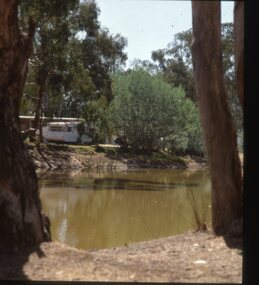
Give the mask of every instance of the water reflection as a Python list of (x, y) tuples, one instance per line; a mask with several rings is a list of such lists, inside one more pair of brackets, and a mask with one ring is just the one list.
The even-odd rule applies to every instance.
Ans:
[(110, 174), (106, 173), (82, 173), (78, 174), (70, 173), (47, 173), (40, 181), (41, 189), (40, 193), (44, 210), (51, 220), (51, 228), (53, 238), (69, 245), (84, 249), (95, 248), (105, 248), (124, 245), (129, 243), (157, 238), (181, 233), (193, 228), (195, 224), (191, 201), (194, 197), (199, 211), (206, 214), (207, 222), (211, 221), (208, 209), (210, 202), (210, 181), (207, 171), (201, 170), (196, 171), (164, 170), (134, 170)]

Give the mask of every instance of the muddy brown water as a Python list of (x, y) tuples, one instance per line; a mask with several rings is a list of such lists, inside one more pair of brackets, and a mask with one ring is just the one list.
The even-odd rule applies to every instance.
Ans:
[(108, 248), (127, 245), (127, 244), (180, 234), (195, 228), (194, 207), (202, 221), (210, 224), (211, 218), (210, 202), (211, 196), (211, 187), (209, 175), (206, 170), (179, 170), (137, 169), (114, 173), (50, 173), (40, 174), (40, 194), (44, 211), (51, 220), (52, 239), (80, 249), (87, 249)]

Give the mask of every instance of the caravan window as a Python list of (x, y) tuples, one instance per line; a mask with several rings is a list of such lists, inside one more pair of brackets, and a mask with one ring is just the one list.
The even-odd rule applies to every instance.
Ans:
[(67, 132), (71, 132), (72, 131), (72, 127), (67, 126)]
[(49, 129), (50, 131), (61, 132), (62, 131), (62, 127), (60, 126), (50, 126)]

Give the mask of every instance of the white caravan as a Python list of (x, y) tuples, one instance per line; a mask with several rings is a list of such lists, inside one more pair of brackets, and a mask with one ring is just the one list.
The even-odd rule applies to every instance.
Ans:
[(89, 133), (91, 127), (86, 124), (84, 124), (85, 133), (80, 136), (78, 132), (78, 125), (82, 124), (82, 122), (75, 122), (71, 121), (73, 122), (51, 122), (47, 123), (47, 125), (42, 127), (42, 131), (43, 139), (47, 141), (59, 142), (72, 143), (80, 143), (84, 144), (87, 143), (91, 143), (93, 140)]

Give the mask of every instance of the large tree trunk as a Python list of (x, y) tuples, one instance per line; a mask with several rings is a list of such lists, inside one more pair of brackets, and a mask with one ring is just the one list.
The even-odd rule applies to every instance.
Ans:
[(31, 52), (34, 29), (32, 21), (30, 23), (28, 36), (20, 34), (17, 18), (17, 8), (20, 1), (12, 0), (0, 0), (0, 104), (1, 108), (0, 117), (0, 221), (0, 250), (16, 250), (24, 247), (37, 245), (43, 241), (50, 240), (49, 228), (47, 224), (47, 218), (41, 213), (41, 205), (39, 197), (36, 173), (32, 162), (28, 155), (20, 135), (19, 118), (19, 109), (27, 70), (28, 58)]
[(234, 40), (235, 60), (236, 76), (238, 93), (241, 105), (244, 109), (244, 2), (242, 1), (237, 1), (235, 2), (234, 11)]
[(221, 48), (220, 1), (192, 1), (193, 25), (193, 35), (192, 52), (195, 82), (201, 120), (209, 164), (212, 187), (212, 226), (216, 235), (226, 235), (238, 222), (242, 220), (242, 188), (241, 167), (238, 155), (236, 135), (227, 101), (227, 96), (224, 84)]

